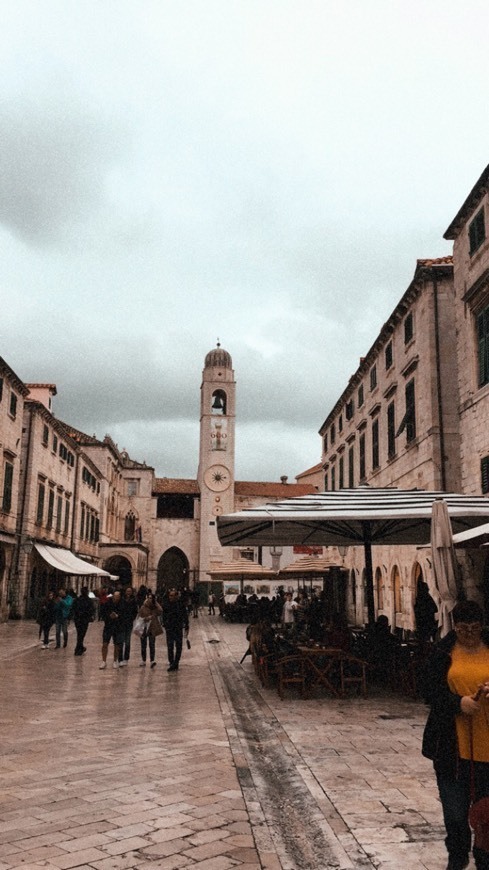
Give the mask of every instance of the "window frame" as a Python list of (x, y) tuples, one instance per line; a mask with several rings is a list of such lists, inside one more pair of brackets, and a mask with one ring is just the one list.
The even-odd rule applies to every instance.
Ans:
[(469, 250), (469, 255), (472, 257), (480, 248), (486, 239), (485, 220), (485, 215), (484, 204), (476, 214), (468, 226)]

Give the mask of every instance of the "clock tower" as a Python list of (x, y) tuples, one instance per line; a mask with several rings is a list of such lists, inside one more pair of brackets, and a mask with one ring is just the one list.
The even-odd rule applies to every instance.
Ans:
[(235, 393), (236, 387), (230, 354), (222, 348), (218, 342), (217, 347), (208, 353), (205, 359), (201, 388), (200, 441), (198, 479), (200, 491), (200, 552), (199, 557), (200, 580), (204, 581), (210, 579), (205, 575), (211, 563), (225, 561), (224, 551), (217, 538), (216, 523), (217, 516), (234, 511), (235, 422)]

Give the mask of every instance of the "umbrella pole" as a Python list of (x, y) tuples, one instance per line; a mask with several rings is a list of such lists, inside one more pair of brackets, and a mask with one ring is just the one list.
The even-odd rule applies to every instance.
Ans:
[(373, 575), (371, 536), (370, 522), (363, 522), (364, 540), (365, 573), (366, 585), (366, 593), (368, 617), (368, 623), (371, 627), (375, 622), (375, 605), (374, 598)]

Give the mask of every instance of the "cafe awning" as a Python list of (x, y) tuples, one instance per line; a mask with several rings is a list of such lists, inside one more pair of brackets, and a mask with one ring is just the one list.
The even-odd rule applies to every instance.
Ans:
[(69, 550), (62, 548), (53, 547), (36, 543), (35, 548), (41, 557), (50, 565), (56, 569), (66, 574), (80, 576), (96, 575), (110, 578), (110, 573), (90, 563), (83, 560), (76, 556)]
[(453, 535), (453, 542), (455, 546), (460, 548), (467, 547), (477, 547), (486, 544), (489, 540), (489, 523), (485, 523), (469, 530)]

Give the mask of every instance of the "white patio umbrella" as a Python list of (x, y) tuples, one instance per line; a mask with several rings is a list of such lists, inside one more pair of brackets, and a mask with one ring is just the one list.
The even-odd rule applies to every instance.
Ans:
[(454, 547), (451, 523), (446, 502), (442, 499), (436, 499), (433, 503), (432, 510), (431, 533), (432, 567), (435, 583), (442, 603), (439, 609), (439, 623), (441, 627), (441, 636), (445, 636), (453, 627), (451, 612), (456, 603), (458, 590), (457, 585), (458, 570)]
[(441, 498), (445, 500), (454, 532), (461, 532), (489, 521), (489, 499), (481, 496), (472, 496), (436, 491), (364, 487), (324, 492), (267, 504), (217, 518), (217, 531), (222, 546), (250, 545), (259, 546), (322, 545), (364, 545), (369, 623), (375, 620), (371, 546), (377, 544), (429, 544), (431, 539), (431, 518), (433, 501)]

